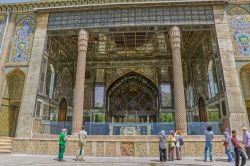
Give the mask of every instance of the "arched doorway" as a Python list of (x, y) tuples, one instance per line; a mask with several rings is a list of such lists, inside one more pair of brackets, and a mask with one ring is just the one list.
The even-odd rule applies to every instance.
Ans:
[(158, 112), (159, 114), (158, 105), (158, 93), (159, 93), (157, 88), (152, 81), (141, 75), (134, 72), (132, 72), (125, 75), (117, 80), (112, 84), (108, 90), (108, 120), (118, 122), (148, 122), (146, 121), (156, 122), (158, 118)]
[(199, 114), (200, 122), (207, 122), (208, 121), (207, 116), (206, 108), (204, 99), (202, 98), (204, 97), (200, 97), (198, 103)]
[(6, 87), (4, 96), (2, 100), (0, 115), (0, 120), (2, 125), (0, 125), (0, 135), (2, 135), (14, 137), (16, 132), (17, 123), (20, 107), (22, 96), (25, 78), (25, 77), (24, 73), (20, 70), (14, 70), (14, 71), (7, 75), (7, 85)]
[(65, 122), (67, 117), (67, 103), (65, 98), (61, 99), (61, 100), (59, 104), (58, 119), (59, 122)]
[(246, 64), (248, 65), (243, 66), (240, 71), (240, 75), (241, 81), (242, 89), (244, 96), (248, 117), (249, 123), (250, 121), (250, 64)]

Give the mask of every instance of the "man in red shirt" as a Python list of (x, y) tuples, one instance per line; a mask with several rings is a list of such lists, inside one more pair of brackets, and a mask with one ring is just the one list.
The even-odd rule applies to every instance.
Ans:
[(236, 137), (237, 135), (236, 131), (234, 129), (232, 132), (232, 136), (231, 141), (234, 147), (234, 151), (236, 156), (235, 165), (235, 166), (239, 166), (239, 158), (241, 157), (242, 159), (241, 164), (240, 166), (244, 166), (246, 163), (246, 157), (243, 152), (244, 148), (241, 147), (239, 142)]

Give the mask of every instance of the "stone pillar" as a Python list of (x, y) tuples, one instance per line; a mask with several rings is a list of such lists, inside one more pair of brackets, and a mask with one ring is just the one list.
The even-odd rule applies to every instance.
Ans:
[(49, 14), (47, 13), (39, 13), (38, 15), (36, 28), (34, 36), (34, 40), (30, 59), (28, 73), (26, 78), (25, 83), (21, 105), (19, 113), (18, 123), (17, 124), (16, 137), (23, 138), (30, 138), (32, 137), (33, 119), (33, 115), (35, 108), (36, 102), (37, 92), (39, 85), (39, 79), (42, 62), (46, 40), (47, 40), (47, 30), (48, 18)]
[(12, 13), (13, 14), (10, 14), (9, 22), (7, 26), (6, 36), (5, 37), (2, 42), (4, 42), (3, 45), (2, 54), (0, 56), (0, 106), (1, 104), (2, 98), (4, 95), (5, 88), (4, 88), (3, 84), (5, 76), (4, 71), (5, 64), (9, 56), (11, 43), (12, 39), (12, 38), (14, 35), (15, 29), (16, 15)]
[(242, 92), (240, 88), (240, 83), (239, 76), (237, 72), (232, 41), (232, 35), (230, 31), (226, 10), (224, 5), (214, 5), (213, 8), (215, 25), (219, 48), (220, 57), (224, 80), (224, 88), (226, 100), (228, 111), (228, 117), (231, 128), (241, 132), (241, 128), (244, 126), (249, 126), (248, 121), (246, 109), (244, 105), (244, 101)]
[(176, 126), (176, 130), (180, 130), (184, 133), (182, 134), (186, 134), (187, 130), (186, 113), (185, 97), (184, 92), (183, 72), (182, 69), (181, 50), (180, 46), (181, 38), (180, 34), (180, 30), (178, 26), (174, 26), (170, 28), (169, 32), (171, 45), (172, 53), (173, 70), (174, 86), (174, 94), (175, 112)]
[(73, 133), (77, 133), (81, 128), (83, 124), (83, 113), (84, 93), (85, 76), (86, 60), (86, 55), (88, 43), (88, 36), (89, 38), (88, 32), (82, 29), (79, 31), (78, 40), (78, 54), (77, 63), (76, 78), (75, 82), (74, 101), (73, 121)]

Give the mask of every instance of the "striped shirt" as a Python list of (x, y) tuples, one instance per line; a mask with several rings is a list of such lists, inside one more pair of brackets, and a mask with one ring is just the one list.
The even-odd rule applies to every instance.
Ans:
[(231, 140), (234, 147), (236, 148), (240, 148), (241, 149), (240, 143), (239, 142), (236, 137), (237, 136), (232, 136)]

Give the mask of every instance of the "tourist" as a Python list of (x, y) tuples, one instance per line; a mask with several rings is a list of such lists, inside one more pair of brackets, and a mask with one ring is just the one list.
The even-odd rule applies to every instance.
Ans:
[(78, 136), (78, 149), (76, 157), (76, 161), (79, 160), (79, 156), (80, 156), (80, 160), (84, 161), (83, 156), (85, 152), (84, 148), (85, 148), (86, 145), (87, 133), (85, 130), (85, 128), (83, 125), (81, 131), (79, 131)]
[(235, 166), (239, 166), (239, 160), (240, 156), (242, 160), (241, 162), (241, 166), (244, 166), (246, 163), (246, 157), (243, 152), (244, 148), (241, 147), (239, 142), (236, 137), (237, 135), (236, 131), (234, 129), (232, 132), (232, 136), (231, 140), (234, 147), (234, 150), (236, 158), (235, 162)]
[(231, 134), (230, 129), (226, 128), (224, 132), (225, 139), (222, 141), (224, 141), (223, 145), (225, 148), (225, 154), (226, 152), (228, 162), (234, 162), (233, 155), (233, 146), (231, 140)]
[(179, 130), (177, 130), (175, 135), (176, 141), (176, 156), (177, 160), (181, 160), (181, 148), (184, 143), (183, 139), (181, 135), (181, 131)]
[(213, 148), (213, 142), (214, 134), (212, 130), (212, 127), (210, 126), (208, 126), (207, 129), (204, 134), (205, 136), (205, 142), (204, 157), (204, 161), (207, 161), (207, 151), (209, 148), (209, 152), (210, 162), (214, 161), (213, 160), (213, 156), (212, 154)]
[(159, 145), (160, 159), (161, 162), (166, 162), (167, 158), (166, 153), (166, 142), (165, 144), (166, 137), (165, 132), (166, 131), (162, 130), (161, 131), (158, 135), (159, 141)]
[(175, 133), (173, 130), (171, 130), (169, 136), (168, 137), (168, 141), (167, 139), (168, 143), (168, 159), (169, 161), (173, 161), (174, 159), (174, 151), (176, 142)]
[(58, 157), (58, 161), (64, 161), (64, 154), (66, 146), (67, 140), (68, 142), (67, 129), (62, 129), (62, 131), (59, 136), (59, 150)]
[(244, 147), (246, 151), (246, 153), (248, 157), (249, 161), (250, 159), (250, 133), (248, 132), (246, 127), (244, 127), (242, 128), (243, 132), (243, 141)]

